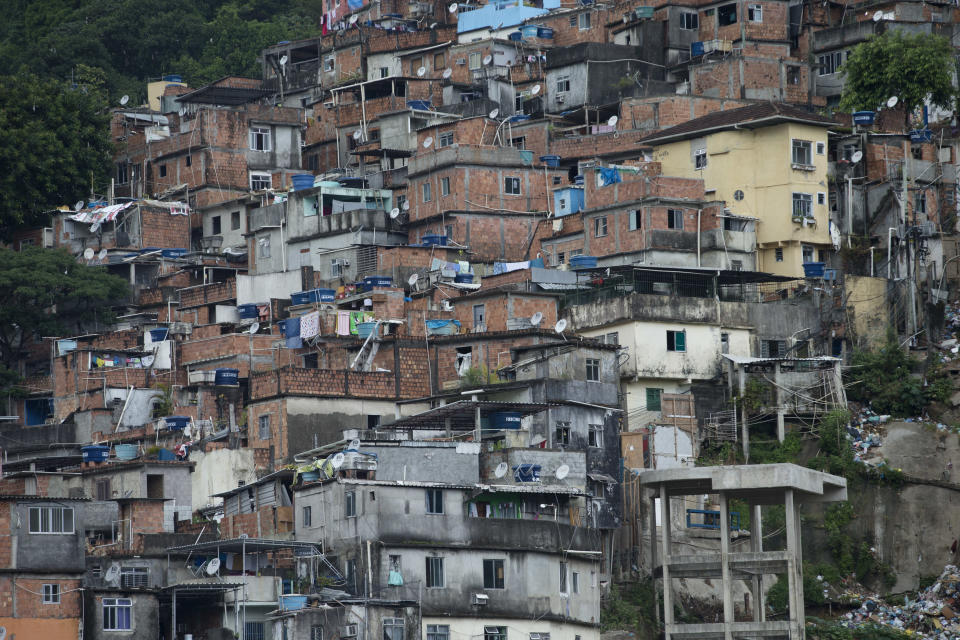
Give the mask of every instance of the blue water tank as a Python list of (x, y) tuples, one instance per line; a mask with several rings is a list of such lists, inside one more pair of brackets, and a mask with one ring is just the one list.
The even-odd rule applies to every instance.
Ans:
[(239, 386), (239, 370), (235, 368), (217, 368), (215, 371), (215, 384), (223, 386)]

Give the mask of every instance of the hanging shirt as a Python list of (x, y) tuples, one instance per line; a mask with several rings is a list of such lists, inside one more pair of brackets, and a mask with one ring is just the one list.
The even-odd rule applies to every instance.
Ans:
[(319, 325), (320, 321), (319, 312), (315, 311), (300, 317), (300, 337), (304, 339), (317, 336), (320, 332)]

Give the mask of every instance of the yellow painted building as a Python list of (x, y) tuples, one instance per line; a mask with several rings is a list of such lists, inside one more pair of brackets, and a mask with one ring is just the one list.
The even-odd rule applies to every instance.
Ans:
[(834, 121), (786, 105), (765, 103), (711, 114), (656, 133), (642, 141), (653, 147), (653, 159), (661, 163), (663, 175), (703, 179), (710, 198), (723, 201), (732, 214), (757, 218), (757, 270), (786, 276), (804, 277), (803, 262), (825, 262), (833, 250), (829, 226), (827, 163), (828, 131)]

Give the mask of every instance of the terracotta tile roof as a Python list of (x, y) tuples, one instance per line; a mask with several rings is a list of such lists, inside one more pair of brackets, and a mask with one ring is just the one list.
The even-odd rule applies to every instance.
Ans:
[(654, 144), (700, 136), (713, 131), (728, 129), (738, 125), (750, 128), (788, 122), (802, 122), (830, 127), (839, 124), (832, 119), (810, 112), (798, 107), (780, 103), (767, 102), (755, 104), (735, 109), (718, 111), (663, 130), (641, 139), (641, 143)]

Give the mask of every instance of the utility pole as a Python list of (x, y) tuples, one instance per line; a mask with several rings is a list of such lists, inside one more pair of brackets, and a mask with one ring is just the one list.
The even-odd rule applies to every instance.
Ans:
[(909, 306), (907, 318), (908, 324), (906, 335), (913, 336), (917, 333), (916, 298), (915, 300), (916, 286), (915, 281), (916, 275), (910, 245), (910, 239), (908, 213), (908, 203), (910, 191), (910, 170), (911, 152), (909, 132), (905, 132), (906, 137), (904, 141), (903, 151), (904, 155), (902, 185), (902, 219), (904, 231), (900, 234), (906, 241), (906, 247), (907, 251), (906, 260), (907, 275), (906, 284), (908, 291), (907, 297)]

